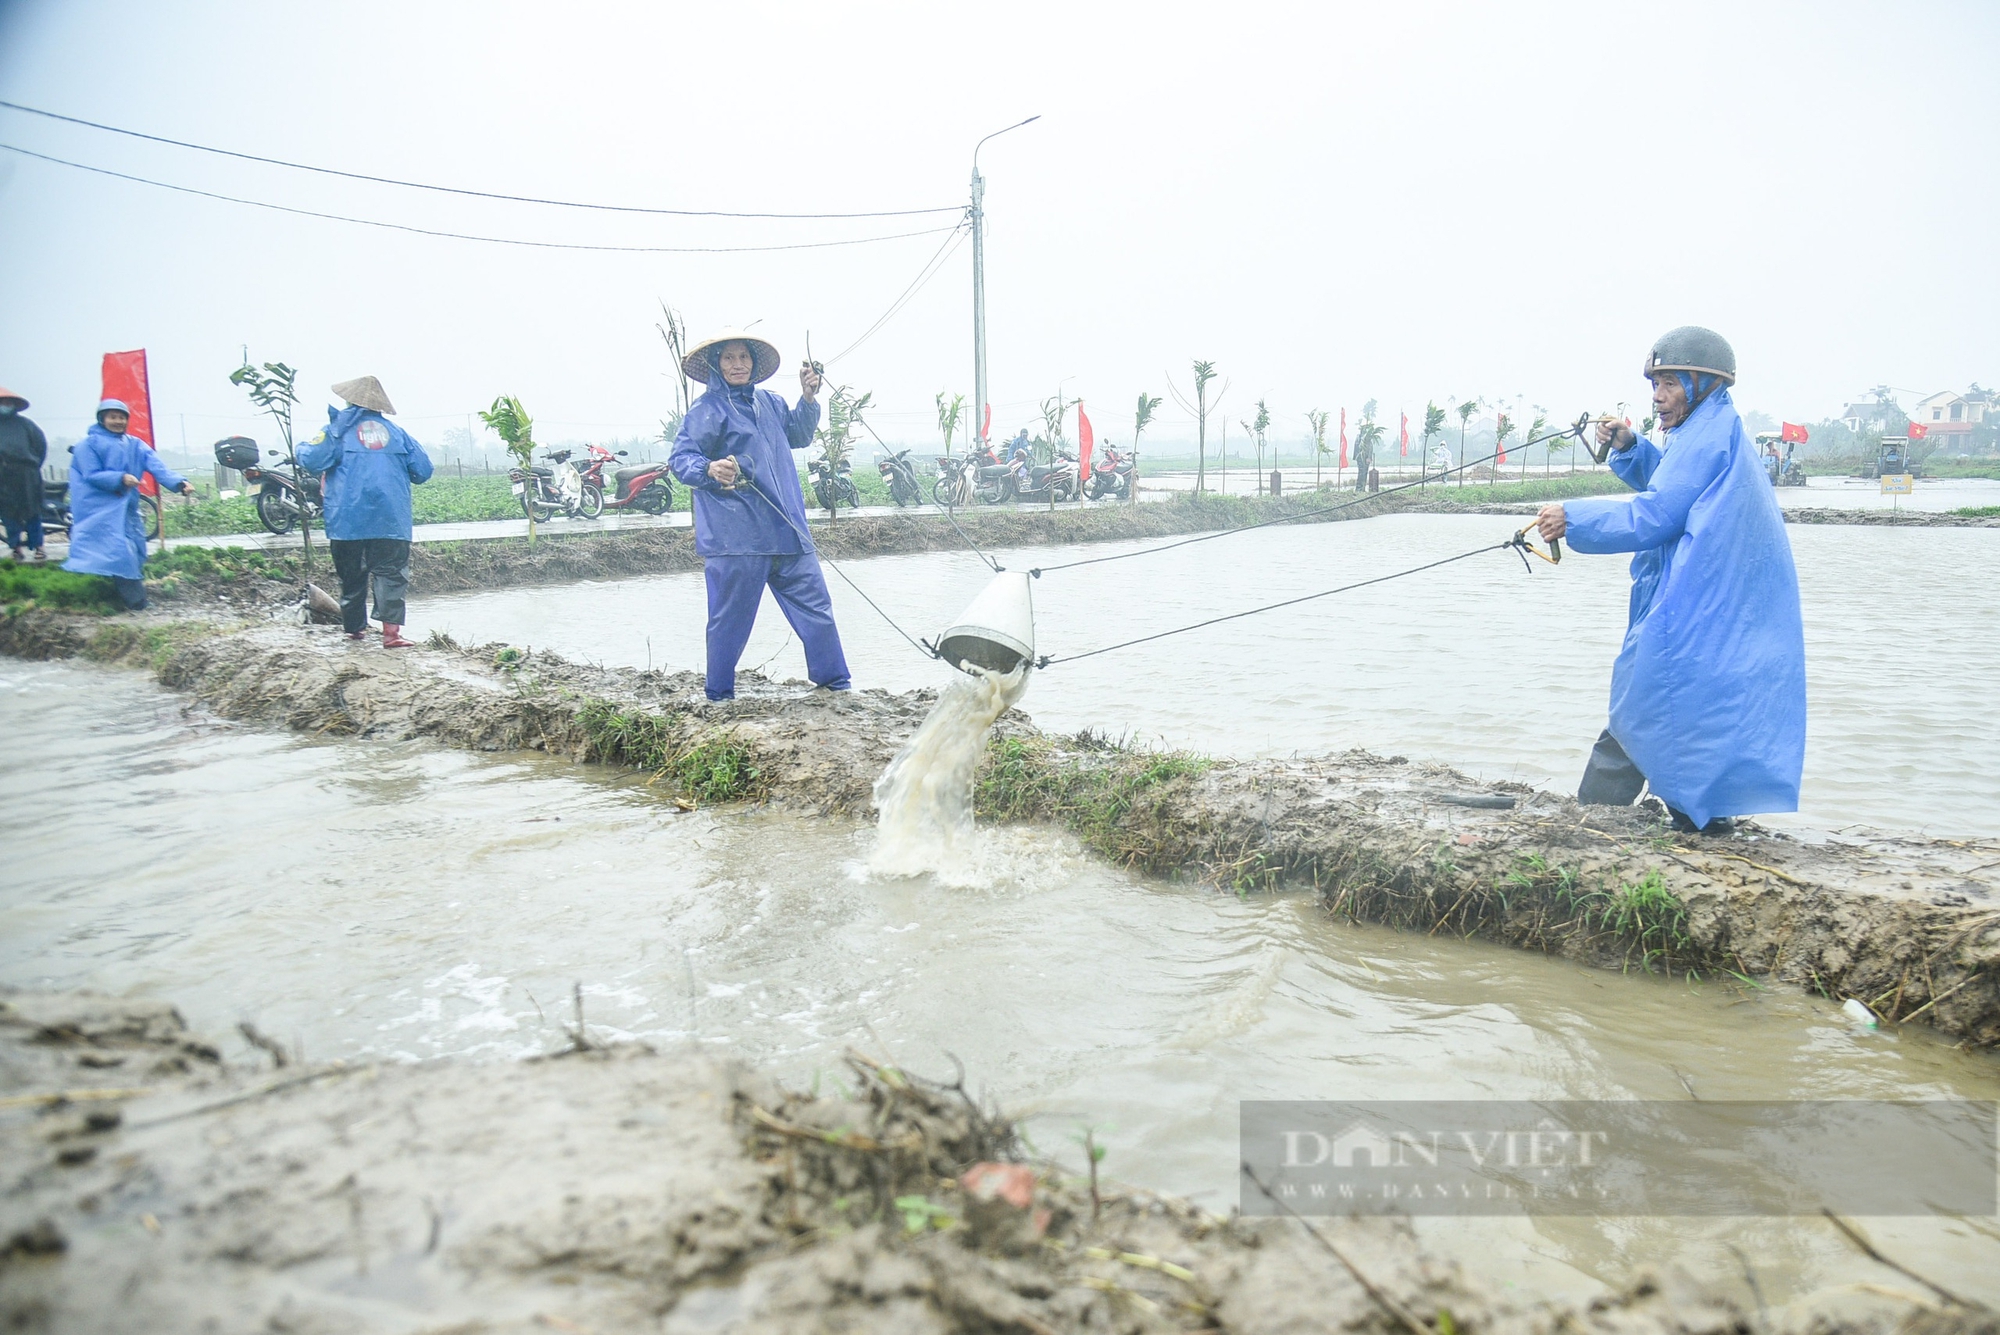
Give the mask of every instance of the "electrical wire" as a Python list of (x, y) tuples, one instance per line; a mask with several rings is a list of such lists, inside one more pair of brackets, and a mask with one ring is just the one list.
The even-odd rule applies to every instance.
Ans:
[(596, 244), (554, 242), (458, 233), (378, 220), (353, 217), (237, 197), (161, 181), (68, 160), (1, 142), (0, 149), (62, 166), (186, 194), (285, 213), (440, 238), (533, 248), (597, 252), (685, 254), (750, 253), (830, 248), (930, 235), (957, 228), (931, 228), (910, 232), (840, 240), (759, 246), (692, 247), (620, 246)]
[(939, 272), (969, 231), (969, 224), (961, 223), (920, 270), (916, 279), (893, 301), (888, 309), (856, 339), (840, 352), (826, 359), (828, 365), (840, 361), (866, 342), (892, 319)]
[(468, 197), (578, 209), (668, 216), (761, 219), (821, 220), (911, 216), (962, 211), (962, 205), (915, 209), (836, 213), (795, 213), (673, 209), (598, 203), (525, 196), (424, 183), (317, 166), (184, 141), (82, 119), (0, 99), (0, 107), (76, 125), (161, 144), (268, 165), (355, 180)]

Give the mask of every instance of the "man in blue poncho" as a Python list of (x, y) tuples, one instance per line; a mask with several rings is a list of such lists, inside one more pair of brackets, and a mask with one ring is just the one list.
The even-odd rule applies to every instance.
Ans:
[(704, 558), (708, 600), (706, 694), (711, 701), (734, 698), (736, 667), (750, 634), (764, 590), (768, 587), (803, 645), (809, 678), (820, 688), (847, 690), (850, 678), (824, 577), (807, 529), (801, 484), (791, 452), (809, 446), (819, 419), (820, 376), (813, 365), (800, 367), (801, 398), (792, 408), (778, 394), (755, 387), (778, 370), (780, 355), (772, 344), (730, 328), (690, 350), (683, 361), (684, 374), (708, 387), (686, 413), (669, 462), (674, 474), (692, 490), (697, 553)]
[(1595, 744), (1578, 793), (1583, 803), (1627, 805), (1647, 787), (1666, 804), (1678, 829), (1723, 832), (1734, 815), (1796, 811), (1806, 740), (1804, 650), (1797, 577), (1781, 511), (1727, 389), (1737, 378), (1734, 349), (1713, 331), (1690, 326), (1672, 330), (1654, 344), (1645, 369), (1667, 442), (1660, 448), (1622, 426), (1599, 425), (1598, 445), (1613, 449), (1611, 469), (1640, 494), (1629, 498), (1575, 500), (1543, 507), (1537, 525), (1544, 539), (1566, 538), (1577, 553), (1633, 553), (1629, 626), (1613, 671), (1609, 724)]
[(427, 482), (434, 467), (421, 445), (384, 416), (395, 411), (377, 377), (367, 376), (333, 385), (332, 391), (346, 402), (344, 409), (329, 408), (329, 425), (298, 452), (299, 465), (307, 471), (324, 474), (325, 528), (342, 588), (340, 601), (344, 631), (350, 639), (360, 641), (367, 631), (367, 604), (372, 585), (374, 618), (381, 623), (384, 648), (412, 647), (413, 642), (403, 637), (412, 529), (412, 484)]
[(121, 400), (105, 399), (98, 406), (96, 422), (83, 440), (71, 448), (70, 480), (71, 528), (66, 570), (109, 577), (121, 603), (131, 611), (148, 606), (142, 569), (147, 555), (146, 529), (139, 512), (141, 476), (150, 473), (161, 487), (190, 495), (192, 484), (167, 467), (148, 443), (127, 433), (130, 409)]

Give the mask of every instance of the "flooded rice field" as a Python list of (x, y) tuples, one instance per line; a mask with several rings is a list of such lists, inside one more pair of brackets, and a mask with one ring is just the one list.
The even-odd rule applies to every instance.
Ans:
[[(1517, 556), (1496, 552), (1439, 570), (1037, 673), (1021, 705), (1044, 727), (1066, 732), (1091, 727), (1217, 754), (1284, 754), (1356, 747), (1449, 763), (1483, 776), (1571, 790), (1605, 715), (1610, 667), (1623, 634), (1629, 585), (1624, 557), (1574, 557), (1526, 575)], [(2000, 676), (2000, 530), (1802, 526), (1789, 529), (1800, 572), (1808, 648), (1809, 740), (1801, 814), (1769, 823), (1810, 830), (1857, 824), (1951, 836), (2000, 832)], [(1361, 522), (1268, 529), (1136, 559), (1049, 573), (1034, 585), (1040, 651), (1059, 657), (1263, 603), (1401, 570), (1507, 537), (1520, 521), (1501, 516), (1394, 515)], [(612, 583), (514, 589), (425, 600), (413, 614), (418, 629), (445, 628), (464, 642), (504, 641), (607, 664), (695, 667), (703, 662), (704, 592), (700, 573)], [(935, 635), (986, 583), (986, 570), (974, 557), (924, 554), (847, 563), (846, 573), (914, 634)], [(838, 579), (829, 580), (856, 684), (900, 690), (940, 683), (940, 667), (922, 658)], [(804, 677), (803, 654), (769, 599), (742, 663), (784, 677)], [(1136, 543), (995, 553), (1015, 570), (1153, 545)]]
[[(0, 895), (0, 981), (169, 998), (246, 1061), (234, 1025), (245, 1019), (315, 1059), (511, 1058), (557, 1048), (577, 981), (595, 1033), (744, 1054), (803, 1086), (833, 1078), (849, 1044), (940, 1075), (961, 1059), (975, 1086), (1021, 1113), (1036, 1147), (1074, 1161), (1083, 1127), (1110, 1147), (1107, 1172), (1225, 1209), (1235, 1201), (1237, 1101), (1252, 1098), (1996, 1098), (2000, 1061), (1955, 1050), (1924, 1031), (1857, 1032), (1831, 1004), (1786, 989), (1622, 976), (1498, 947), (1331, 922), (1305, 895), (1238, 897), (1128, 876), (1045, 829), (988, 832), (979, 884), (871, 875), (872, 828), (769, 811), (679, 811), (637, 777), (549, 760), (295, 736), (215, 723), (135, 674), (69, 664), (0, 663), (0, 728), (40, 769), (0, 810), (10, 874)], [(1418, 1227), (1486, 1279), (1573, 1295), (1668, 1256), (1731, 1283), (1748, 1256), (1772, 1302), (1855, 1280), (1853, 1254), (1819, 1221), (1778, 1219), (1421, 1220)], [(1995, 1240), (1950, 1219), (1869, 1220), (1876, 1241), (1971, 1296), (2000, 1300)]]

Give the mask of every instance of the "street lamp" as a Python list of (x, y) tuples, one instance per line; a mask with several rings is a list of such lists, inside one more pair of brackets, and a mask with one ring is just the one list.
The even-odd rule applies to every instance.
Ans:
[(984, 282), (983, 273), (983, 204), (984, 182), (977, 165), (979, 148), (990, 139), (1038, 120), (1038, 114), (985, 136), (976, 144), (972, 160), (970, 217), (973, 247), (973, 330), (975, 389), (975, 429), (982, 446), (986, 441), (988, 404), (987, 395)]

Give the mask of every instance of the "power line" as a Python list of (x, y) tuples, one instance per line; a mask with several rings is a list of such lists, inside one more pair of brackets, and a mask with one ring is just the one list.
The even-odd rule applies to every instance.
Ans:
[(903, 291), (883, 314), (847, 347), (827, 359), (829, 365), (841, 360), (857, 349), (889, 322), (942, 267), (968, 232), (968, 227), (963, 223), (954, 229), (954, 236), (948, 236), (919, 272), (918, 276)]
[(594, 252), (690, 254), (747, 253), (829, 248), (931, 235), (956, 230), (958, 225), (902, 233), (839, 240), (758, 246), (682, 247), (630, 246), (554, 242), (458, 233), (378, 220), (341, 215), (232, 196), (156, 180), (60, 158), (0, 142), (0, 149), (70, 168), (201, 197), (296, 215), (435, 237), (523, 247)]
[(0, 99), (0, 107), (151, 142), (268, 165), (355, 180), (468, 197), (588, 210), (690, 217), (720, 217), (750, 219), (844, 219), (910, 216), (963, 211), (962, 205), (900, 210), (835, 213), (739, 212), (714, 210), (690, 210), (596, 203), (523, 196), (403, 180), (295, 162), (169, 138), (74, 117)]

